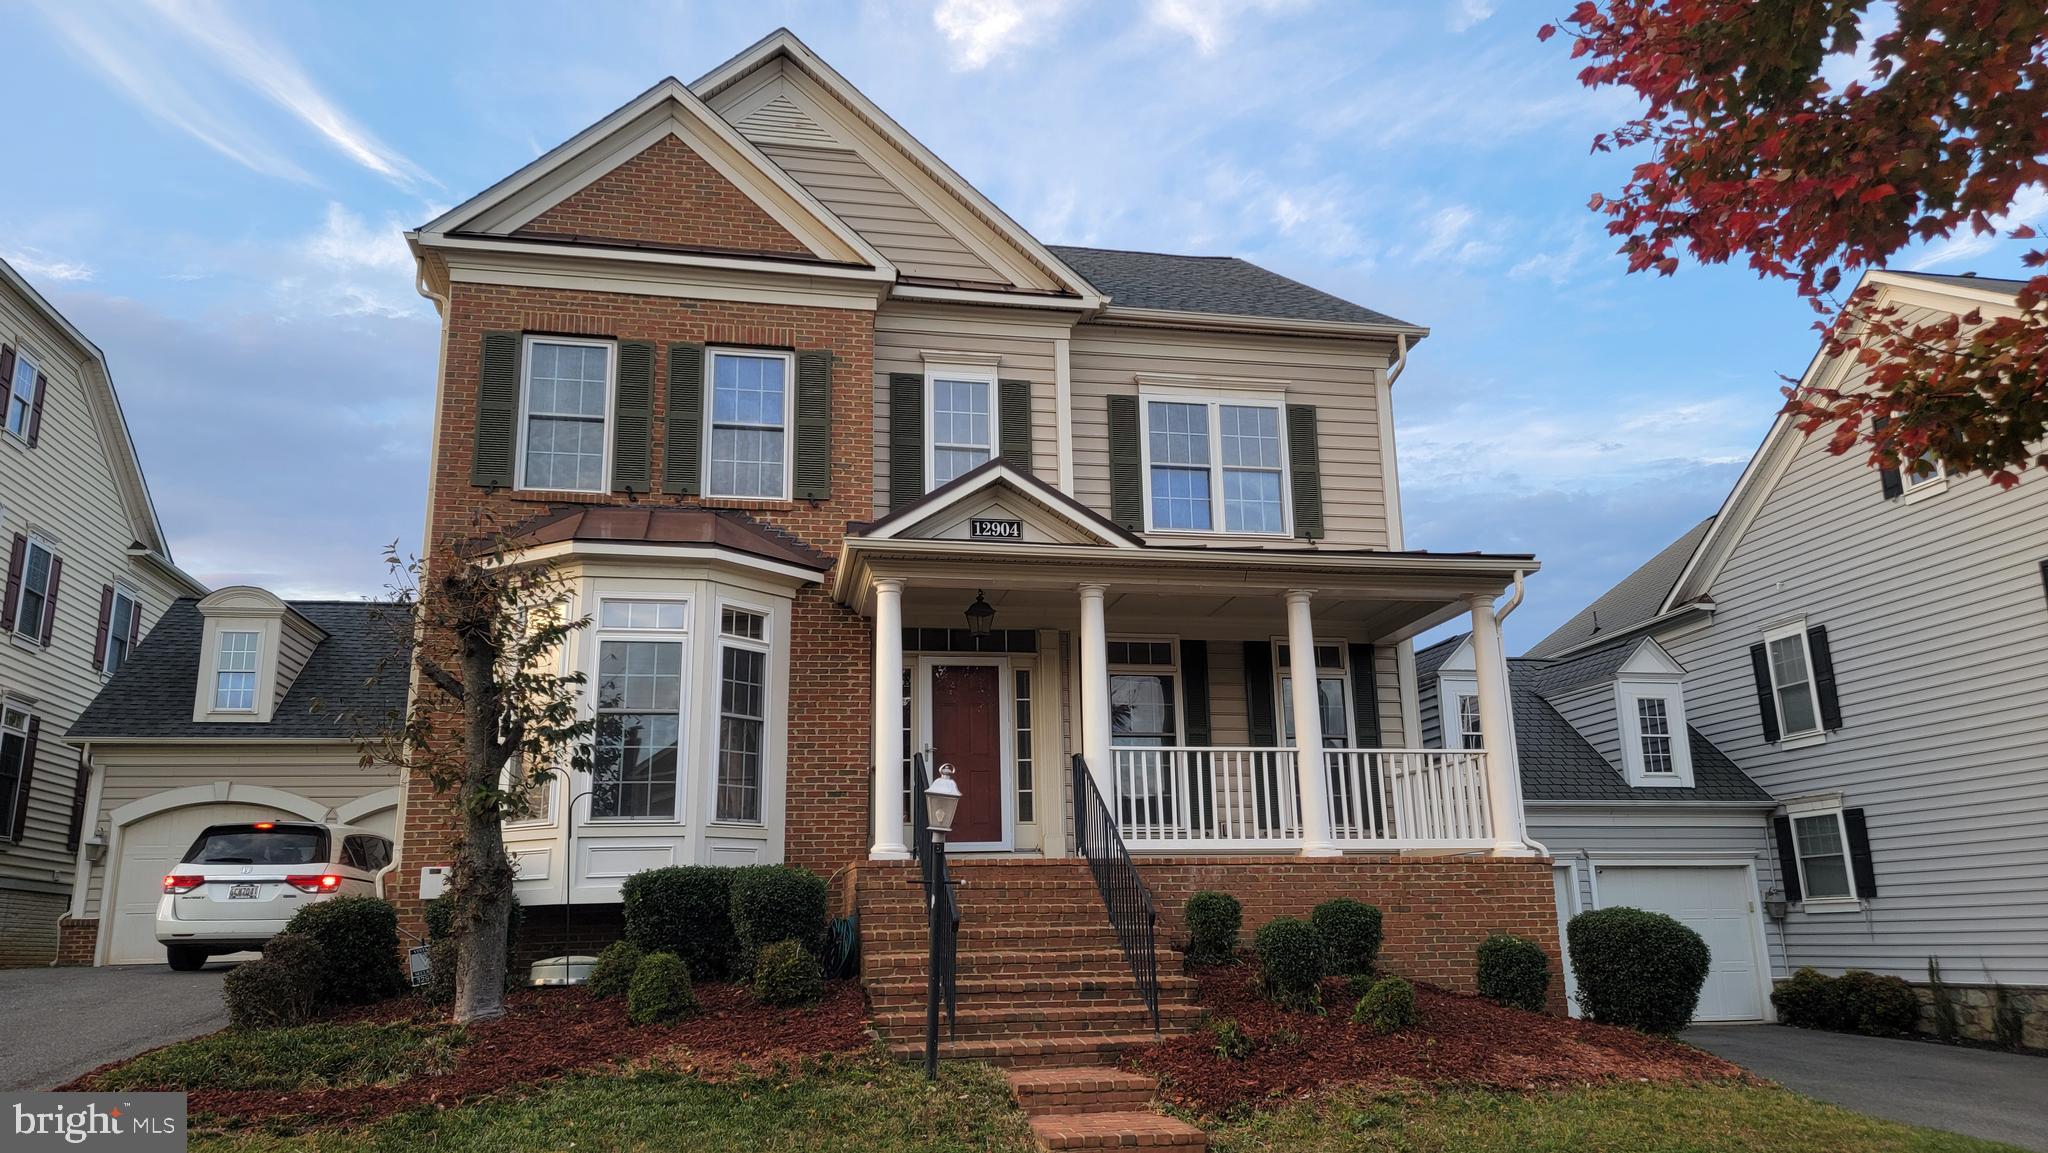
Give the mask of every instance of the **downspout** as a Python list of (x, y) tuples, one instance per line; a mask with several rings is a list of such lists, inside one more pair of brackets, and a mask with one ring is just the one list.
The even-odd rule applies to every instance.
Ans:
[[(1520, 791), (1519, 750), (1514, 747), (1516, 738), (1511, 726), (1507, 737), (1517, 770), (1513, 777), (1517, 791), (1516, 802), (1524, 814), (1524, 829), (1523, 842), (1542, 856), (1552, 856), (1548, 848), (1528, 835), (1526, 816), (1526, 805)], [(1525, 596), (1525, 573), (1518, 569), (1513, 577), (1513, 590), (1508, 600), (1494, 611), (1496, 626), (1500, 625), (1519, 607)], [(1509, 688), (1511, 708), (1512, 687), (1504, 644), (1501, 648), (1501, 683)]]

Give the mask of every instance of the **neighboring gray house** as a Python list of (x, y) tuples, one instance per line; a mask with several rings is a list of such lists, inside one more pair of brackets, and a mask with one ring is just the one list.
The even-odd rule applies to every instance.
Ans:
[[(1583, 661), (1633, 639), (1653, 639), (1680, 670), (1686, 720), (1776, 800), (1756, 871), (1763, 892), (1784, 899), (1784, 915), (1770, 931), (1775, 975), (1808, 965), (1833, 973), (1857, 967), (1925, 983), (1935, 962), (1946, 982), (1963, 988), (1966, 1030), (1988, 1035), (1996, 999), (2026, 1019), (2027, 1043), (2048, 1048), (2048, 482), (2033, 474), (2009, 492), (1978, 476), (1873, 471), (1856, 452), (1838, 456), (1781, 416), (1718, 513), (1529, 652), (1549, 664)], [(1875, 272), (1865, 279), (1909, 315), (2011, 314), (2020, 281)], [(1700, 824), (1674, 831), (1646, 811), (1616, 810), (1649, 841), (1672, 853), (1708, 834)], [(1816, 357), (1806, 382), (1854, 387), (1856, 365)], [(1532, 794), (1530, 832), (1562, 855), (1560, 830)], [(1525, 782), (1541, 764), (1524, 751)]]

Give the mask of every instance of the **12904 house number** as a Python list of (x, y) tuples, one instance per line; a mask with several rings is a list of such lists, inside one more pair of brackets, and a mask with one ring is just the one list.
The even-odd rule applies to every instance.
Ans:
[(1011, 519), (980, 518), (970, 518), (970, 539), (981, 539), (1022, 541), (1022, 521)]

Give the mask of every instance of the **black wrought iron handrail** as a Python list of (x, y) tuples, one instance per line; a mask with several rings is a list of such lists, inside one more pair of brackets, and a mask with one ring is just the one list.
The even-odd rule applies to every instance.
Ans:
[(940, 1004), (944, 1005), (949, 1035), (957, 1035), (957, 940), (961, 916), (950, 880), (942, 845), (932, 837), (927, 820), (926, 793), (930, 779), (922, 753), (912, 756), (912, 839), (928, 910), (928, 970), (925, 1068), (928, 1077), (935, 1077), (938, 1054), (938, 1021)]
[(1154, 902), (1124, 843), (1115, 820), (1095, 784), (1084, 757), (1076, 754), (1072, 759), (1072, 792), (1075, 808), (1075, 832), (1078, 852), (1088, 861), (1116, 937), (1152, 1017), (1156, 1036), (1160, 1033), (1160, 1023), (1156, 936), (1157, 915)]

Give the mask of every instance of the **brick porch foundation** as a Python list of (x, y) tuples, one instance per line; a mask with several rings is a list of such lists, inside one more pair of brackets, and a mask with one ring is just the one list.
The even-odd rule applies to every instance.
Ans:
[(59, 940), (56, 964), (62, 966), (88, 966), (93, 963), (99, 920), (95, 918), (87, 919), (76, 919), (67, 917), (58, 923)]

